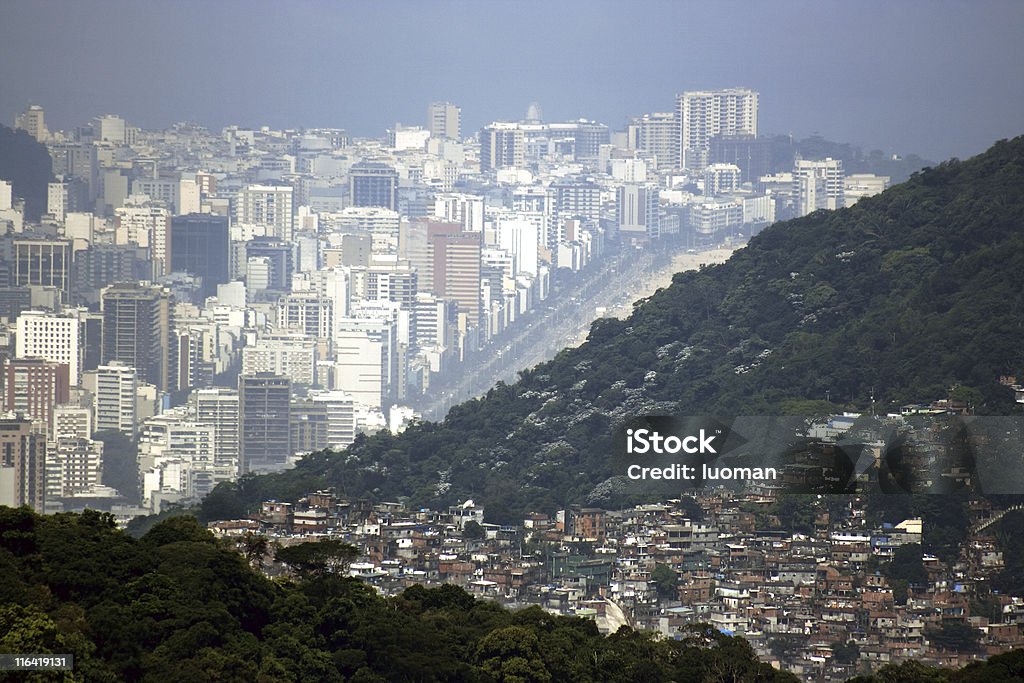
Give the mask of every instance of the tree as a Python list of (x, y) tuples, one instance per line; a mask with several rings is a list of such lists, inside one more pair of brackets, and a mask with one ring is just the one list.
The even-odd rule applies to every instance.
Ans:
[(462, 533), (464, 538), (468, 540), (482, 540), (486, 538), (486, 531), (479, 523), (474, 520), (469, 520), (464, 524)]
[(264, 566), (266, 556), (270, 548), (270, 542), (266, 535), (247, 532), (239, 540), (242, 552), (250, 566), (260, 569)]
[(656, 585), (657, 591), (660, 597), (666, 599), (678, 599), (678, 574), (669, 566), (662, 563), (657, 563), (651, 574), (651, 579)]
[(858, 661), (860, 652), (859, 647), (853, 640), (843, 643), (837, 642), (832, 644), (831, 648), (833, 655), (833, 659), (836, 663), (843, 664), (854, 664)]
[(531, 630), (517, 625), (492, 630), (480, 641), (476, 651), (476, 659), (481, 670), (499, 683), (550, 683), (551, 676), (544, 664), (537, 635)]
[(939, 628), (932, 628), (926, 629), (925, 634), (932, 646), (944, 650), (949, 650), (957, 652), (977, 652), (980, 648), (980, 634), (978, 630), (965, 622), (957, 620), (944, 620)]
[(324, 539), (316, 542), (306, 542), (279, 548), (276, 552), (275, 559), (289, 566), (300, 576), (307, 579), (328, 574), (345, 574), (349, 565), (359, 554), (359, 550), (355, 546), (336, 539)]

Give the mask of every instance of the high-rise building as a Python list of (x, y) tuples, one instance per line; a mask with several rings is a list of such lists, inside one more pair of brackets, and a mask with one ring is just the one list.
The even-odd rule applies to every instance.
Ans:
[(73, 213), (86, 212), (90, 210), (89, 201), (89, 192), (88, 183), (80, 178), (70, 177), (64, 180), (48, 184), (47, 203), (47, 213), (51, 214), (58, 222), (64, 222), (68, 214)]
[(596, 183), (587, 179), (570, 179), (552, 183), (551, 188), (555, 197), (555, 210), (561, 220), (570, 219), (599, 220), (601, 209), (601, 187)]
[(68, 302), (71, 291), (71, 277), (72, 245), (70, 240), (35, 237), (20, 237), (12, 241), (14, 267), (11, 285), (18, 287), (27, 286), (36, 286), (53, 287), (60, 290), (63, 300)]
[(312, 338), (330, 338), (333, 330), (332, 312), (334, 308), (332, 300), (325, 296), (320, 296), (316, 291), (294, 292), (281, 298), (278, 303), (277, 320), (277, 329), (302, 332), (306, 336)]
[(428, 106), (427, 117), (427, 128), (430, 133), (431, 137), (446, 138), (453, 140), (461, 140), (461, 108), (449, 102), (433, 102)]
[(679, 126), (675, 112), (657, 112), (644, 115), (633, 120), (627, 129), (630, 134), (627, 140), (627, 144), (630, 149), (636, 149), (654, 155), (657, 170), (669, 170), (679, 168), (680, 164), (680, 158)]
[(44, 512), (45, 490), (46, 440), (44, 435), (34, 430), (31, 422), (24, 418), (0, 416), (0, 506), (15, 507), (26, 505), (40, 513)]
[(239, 455), (239, 410), (240, 402), (238, 390), (221, 387), (196, 390), (192, 396), (196, 417), (195, 421), (197, 425), (211, 427), (213, 431), (214, 462), (218, 465), (232, 465), (237, 468)]
[(49, 437), (53, 441), (63, 438), (89, 438), (93, 435), (92, 423), (92, 411), (88, 408), (71, 405), (59, 405), (54, 407), (52, 415), (52, 428)]
[(682, 167), (688, 170), (701, 171), (709, 162), (710, 141), (714, 136), (742, 134), (757, 135), (758, 93), (750, 89), (734, 88), (714, 91), (687, 91), (676, 96), (676, 117), (679, 128), (680, 158)]
[(104, 289), (101, 296), (103, 319), (103, 346), (102, 363), (118, 361), (135, 368), (140, 380), (153, 384), (161, 391), (171, 391), (177, 387), (173, 386), (175, 378), (170, 340), (171, 297), (167, 290), (159, 286), (140, 283), (119, 283)]
[[(291, 246), (287, 241), (279, 238), (258, 236), (245, 243), (245, 249), (246, 269), (249, 270), (255, 259), (266, 259), (255, 263), (266, 266), (258, 272), (247, 272), (246, 279), (250, 289), (261, 289), (268, 290), (274, 296), (289, 290), (293, 269), (293, 254)], [(259, 282), (249, 282), (256, 279), (262, 280)]]
[(641, 184), (626, 184), (618, 188), (616, 208), (618, 228), (621, 238), (634, 237), (639, 237), (647, 239), (656, 239), (659, 235), (659, 214), (658, 191), (657, 187)]
[(579, 120), (576, 125), (574, 140), (574, 160), (579, 161), (586, 161), (593, 162), (598, 159), (601, 146), (610, 143), (610, 132), (607, 125), (592, 121)]
[(171, 246), (170, 267), (173, 272), (186, 272), (202, 278), (202, 290), (204, 298), (216, 294), (216, 285), (230, 282), (230, 244), (227, 217), (210, 214), (194, 213), (186, 215), (173, 217), (171, 223)]
[(4, 410), (20, 413), (44, 431), (49, 430), (54, 406), (68, 402), (70, 395), (69, 371), (66, 364), (50, 362), (39, 358), (8, 359), (5, 370), (5, 391)]
[(719, 163), (713, 163), (704, 168), (704, 195), (710, 197), (735, 191), (740, 188), (741, 178), (741, 171), (739, 167), (733, 164)]
[(355, 436), (354, 404), (353, 397), (342, 391), (334, 390), (328, 391), (320, 390), (309, 392), (309, 398), (314, 405), (323, 406), (326, 422), (326, 442), (324, 447), (340, 450), (353, 443)]
[(264, 226), (267, 236), (274, 237), (287, 241), (292, 240), (293, 222), (293, 199), (294, 189), (288, 185), (248, 185), (237, 194), (235, 209), (235, 223), (239, 224)]
[(111, 114), (98, 116), (93, 119), (93, 132), (95, 140), (101, 142), (109, 142), (119, 145), (126, 144), (127, 140), (126, 132), (127, 128), (125, 121), (119, 116)]
[(418, 273), (406, 262), (395, 261), (387, 264), (376, 263), (368, 269), (366, 276), (366, 299), (389, 301), (398, 303), (407, 309), (411, 307), (417, 293)]
[(285, 467), (291, 454), (290, 445), (290, 404), (291, 382), (288, 377), (266, 373), (239, 376), (239, 406), (240, 424), (239, 431), (240, 449), (239, 474), (279, 470)]
[(398, 210), (398, 171), (385, 163), (364, 161), (353, 165), (349, 173), (350, 189), (350, 205), (357, 207), (382, 207), (394, 210)]
[(130, 438), (134, 438), (137, 426), (136, 393), (138, 382), (135, 368), (122, 363), (113, 362), (106, 365), (100, 365), (96, 370), (94, 397), (94, 423), (96, 432), (109, 431), (118, 431)]
[[(762, 176), (771, 173), (774, 138), (759, 137), (751, 134), (716, 135), (709, 141), (709, 164), (734, 164), (741, 169), (740, 182), (755, 182)], [(787, 169), (792, 164), (785, 164)]]
[(170, 255), (172, 250), (171, 215), (167, 208), (156, 202), (143, 201), (117, 208), (114, 212), (115, 243), (121, 245), (133, 244), (148, 249), (152, 265), (153, 277), (157, 278), (171, 273)]
[(43, 107), (36, 105), (31, 105), (15, 118), (15, 128), (23, 130), (40, 142), (46, 142), (49, 136), (45, 123), (45, 116)]
[(17, 323), (16, 350), (15, 354), (17, 358), (28, 358), (33, 357), (67, 365), (69, 369), (69, 379), (72, 386), (78, 386), (82, 369), (83, 347), (83, 328), (77, 311), (64, 314), (54, 314), (38, 311), (27, 311), (18, 316)]
[(373, 408), (380, 408), (390, 403), (392, 373), (397, 371), (397, 363), (395, 327), (390, 320), (346, 318), (339, 322), (334, 341), (336, 363), (332, 387), (343, 391), (351, 396), (356, 403)]
[(803, 216), (820, 209), (836, 209), (845, 207), (844, 171), (841, 160), (828, 158), (820, 161), (797, 159), (793, 173), (793, 193), (796, 215)]
[(506, 168), (515, 168), (524, 166), (525, 156), (525, 133), (518, 123), (500, 122), (495, 122), (481, 129), (479, 136), (480, 142), (480, 169), (484, 172)]
[(459, 313), (466, 314), (470, 323), (478, 327), (481, 310), (480, 270), (481, 256), (481, 233), (464, 232), (458, 224), (444, 223), (429, 223), (428, 228), (428, 247), (432, 269), (431, 282), (434, 294), (457, 303)]
[(77, 252), (74, 257), (72, 280), (75, 284), (72, 294), (72, 301), (79, 304), (95, 304), (99, 302), (98, 292), (109, 285), (120, 282), (128, 282), (149, 279), (152, 273), (152, 267), (147, 255), (147, 249), (134, 245), (94, 244), (88, 248)]
[(89, 491), (101, 483), (104, 443), (87, 438), (71, 437), (63, 437), (51, 441), (47, 446), (46, 461), (46, 498), (51, 499), (74, 496)]

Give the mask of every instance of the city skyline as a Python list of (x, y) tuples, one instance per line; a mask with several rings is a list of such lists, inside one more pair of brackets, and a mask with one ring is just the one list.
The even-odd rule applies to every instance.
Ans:
[(68, 129), (103, 113), (118, 113), (133, 125), (150, 129), (189, 119), (215, 130), (224, 125), (345, 128), (355, 136), (377, 137), (396, 122), (422, 126), (427, 103), (448, 100), (463, 108), (463, 135), (471, 135), (490, 121), (523, 119), (530, 102), (540, 102), (548, 121), (590, 118), (620, 130), (631, 115), (672, 110), (676, 93), (713, 87), (749, 87), (761, 93), (762, 131), (803, 137), (815, 133), (834, 140), (937, 160), (976, 153), (996, 139), (1018, 134), (1024, 89), (1015, 75), (1024, 60), (1024, 49), (1015, 38), (1024, 22), (1024, 6), (1009, 2), (864, 4), (854, 6), (796, 2), (768, 5), (729, 3), (711, 8), (691, 3), (560, 3), (552, 8), (535, 3), (341, 4), (314, 2), (278, 8), (268, 3), (70, 3), (58, 1), (31, 3), (7, 1), (0, 36), (0, 78), (5, 90), (0, 112), (6, 125), (31, 102), (45, 106), (50, 129)]

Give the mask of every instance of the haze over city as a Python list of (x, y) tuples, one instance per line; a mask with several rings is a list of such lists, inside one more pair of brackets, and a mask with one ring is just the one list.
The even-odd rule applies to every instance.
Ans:
[(718, 3), (626, 2), (376, 3), (166, 2), (162, 3), (23, 1), (4, 0), (0, 25), (0, 118), (8, 122), (29, 103), (45, 105), (50, 128), (71, 128), (99, 114), (115, 112), (139, 127), (158, 128), (186, 119), (214, 129), (230, 124), (281, 127), (341, 126), (356, 136), (378, 136), (394, 122), (419, 124), (425, 102), (448, 99), (463, 107), (463, 130), (474, 131), (490, 121), (522, 119), (529, 102), (539, 102), (548, 121), (586, 117), (620, 128), (631, 115), (670, 108), (674, 92), (728, 86), (752, 87), (761, 93), (762, 131), (806, 136), (816, 132), (829, 139), (937, 160), (979, 153), (994, 140), (1019, 133), (1024, 95), (1019, 69), (1024, 60), (1024, 4), (1014, 2)]

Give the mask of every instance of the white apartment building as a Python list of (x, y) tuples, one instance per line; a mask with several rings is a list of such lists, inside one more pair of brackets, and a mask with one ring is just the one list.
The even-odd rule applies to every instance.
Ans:
[(354, 442), (355, 436), (354, 398), (343, 391), (335, 390), (309, 391), (309, 397), (315, 405), (324, 405), (327, 418), (327, 444), (330, 449), (342, 449)]
[(195, 421), (198, 426), (212, 429), (213, 437), (213, 459), (215, 464), (232, 466), (237, 469), (239, 453), (239, 396), (237, 390), (223, 387), (215, 387), (196, 390), (191, 397), (194, 408)]
[(86, 438), (59, 438), (47, 446), (45, 482), (47, 498), (69, 497), (89, 491), (101, 483), (104, 443)]
[(171, 273), (170, 254), (171, 215), (167, 208), (154, 202), (145, 201), (140, 195), (133, 195), (134, 199), (130, 199), (128, 205), (114, 209), (115, 244), (132, 244), (149, 249), (153, 265), (153, 276), (158, 277)]
[(70, 405), (60, 405), (54, 407), (52, 414), (53, 429), (51, 435), (53, 440), (82, 438), (87, 439), (93, 435), (92, 423), (93, 424), (91, 409)]
[(264, 227), (266, 235), (289, 241), (292, 239), (293, 223), (293, 187), (286, 185), (269, 185), (254, 184), (248, 185), (238, 192), (234, 209), (234, 220), (236, 224), (256, 225)]
[(77, 311), (63, 314), (50, 313), (39, 311), (26, 311), (17, 318), (16, 329), (15, 357), (20, 358), (38, 357), (49, 361), (69, 365), (69, 379), (72, 386), (80, 385), (83, 350), (83, 327)]
[(115, 362), (108, 365), (100, 365), (95, 372), (94, 411), (94, 423), (96, 432), (110, 430), (118, 431), (130, 438), (134, 438), (136, 426), (136, 395), (138, 384), (135, 368)]
[(793, 196), (797, 216), (804, 216), (817, 210), (843, 208), (845, 204), (844, 174), (841, 160), (828, 158), (821, 161), (797, 159), (793, 173)]
[(741, 180), (741, 171), (739, 167), (733, 164), (710, 164), (704, 170), (704, 195), (710, 197), (735, 191), (740, 188)]
[(433, 102), (428, 106), (427, 115), (427, 126), (431, 137), (447, 138), (453, 140), (459, 140), (461, 136), (461, 108), (449, 102)]
[(680, 157), (682, 168), (693, 171), (701, 171), (708, 163), (710, 139), (718, 135), (751, 134), (757, 136), (758, 102), (758, 93), (750, 89), (739, 88), (709, 91), (687, 91), (676, 96), (676, 117), (679, 128)]
[(248, 375), (263, 372), (290, 377), (293, 383), (314, 386), (315, 379), (316, 340), (299, 333), (282, 332), (262, 335), (254, 344), (244, 348), (242, 354), (242, 374)]

